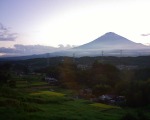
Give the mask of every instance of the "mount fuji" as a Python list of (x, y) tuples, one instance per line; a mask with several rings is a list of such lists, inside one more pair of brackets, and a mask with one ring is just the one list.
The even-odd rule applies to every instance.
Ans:
[[(49, 57), (62, 56), (73, 56), (77, 57), (88, 56), (124, 56), (145, 56), (150, 55), (150, 46), (147, 46), (140, 43), (136, 43), (132, 41), (113, 32), (110, 32), (106, 33), (100, 37), (90, 42), (74, 48), (65, 50), (49, 52), (49, 53), (38, 55), (33, 55), (29, 56), (21, 57), (21, 59), (36, 58), (42, 58), (48, 55)], [(14, 58), (17, 59), (19, 58)]]
[(113, 32), (110, 32), (106, 33), (100, 37), (90, 42), (74, 48), (70, 49), (69, 50), (56, 53), (57, 55), (61, 55), (72, 56), (74, 54), (76, 54), (76, 56), (99, 56), (103, 54), (103, 55), (108, 56), (119, 56), (123, 53), (124, 56), (137, 56), (146, 55), (150, 55), (150, 47), (142, 44), (140, 43), (136, 43), (132, 41)]
[(144, 49), (149, 49), (149, 47), (140, 43), (136, 43), (130, 40), (128, 40), (128, 39), (117, 34), (112, 32), (109, 32), (96, 39), (91, 42), (88, 43), (75, 48), (76, 49), (81, 49), (86, 50), (84, 49), (95, 50), (116, 50), (118, 49), (123, 50), (129, 50)]

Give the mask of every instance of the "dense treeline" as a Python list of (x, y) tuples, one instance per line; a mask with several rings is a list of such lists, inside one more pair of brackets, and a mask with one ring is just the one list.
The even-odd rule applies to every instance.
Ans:
[[(143, 68), (150, 67), (150, 56), (146, 56), (132, 57), (121, 57), (105, 56), (89, 57), (87, 56), (78, 58), (60, 56), (58, 57), (43, 58), (39, 58), (24, 60), (20, 60), (16, 61), (18, 60), (10, 61), (9, 59), (9, 63), (10, 62), (16, 66), (26, 66), (27, 68), (27, 65), (30, 69), (35, 70), (42, 68), (44, 68), (48, 66), (52, 66), (54, 67), (56, 66), (66, 58), (70, 59), (74, 59), (74, 61), (78, 64), (82, 64), (91, 65), (95, 62), (94, 61), (98, 60), (99, 61), (103, 61), (103, 63), (105, 63), (115, 65), (123, 65), (132, 66), (136, 66), (140, 68)], [(6, 62), (6, 60), (2, 59), (0, 59), (0, 65)]]
[(0, 86), (2, 86), (4, 84), (8, 83), (9, 79), (10, 81), (11, 75), (11, 64), (7, 63), (3, 64), (0, 66)]
[(48, 75), (53, 77), (57, 76), (62, 86), (63, 87), (71, 89), (77, 91), (84, 88), (89, 88), (93, 90), (93, 95), (95, 96), (99, 96), (105, 94), (113, 94), (118, 95), (125, 96), (127, 100), (127, 105), (134, 107), (144, 106), (149, 104), (150, 102), (150, 93), (149, 95), (150, 89), (150, 69), (148, 68), (132, 70), (126, 69), (128, 70), (120, 70), (113, 65), (109, 64), (105, 64), (98, 61), (96, 61), (92, 64), (91, 68), (82, 70), (83, 69), (78, 68), (76, 64), (69, 59), (65, 60), (55, 67), (50, 67), (46, 69), (42, 69), (37, 72), (44, 72)]

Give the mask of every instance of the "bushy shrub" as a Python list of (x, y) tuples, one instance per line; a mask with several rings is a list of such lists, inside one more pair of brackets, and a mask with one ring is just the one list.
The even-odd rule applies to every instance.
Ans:
[(122, 120), (139, 120), (137, 118), (130, 113), (128, 113), (124, 115), (121, 119)]
[(9, 87), (14, 88), (16, 87), (16, 81), (14, 80), (9, 80), (8, 83)]

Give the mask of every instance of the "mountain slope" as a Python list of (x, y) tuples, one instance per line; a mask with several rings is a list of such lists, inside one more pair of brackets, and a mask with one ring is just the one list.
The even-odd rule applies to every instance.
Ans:
[(121, 36), (116, 34), (117, 33), (109, 32), (91, 42), (88, 43), (75, 48), (76, 49), (94, 49), (92, 50), (97, 49), (109, 50), (122, 49), (148, 49), (148, 47), (142, 44), (133, 42)]
[[(108, 32), (100, 37), (86, 44), (70, 49), (61, 49), (57, 48), (53, 51), (50, 49), (49, 49), (42, 53), (41, 55), (39, 51), (38, 54), (34, 55), (25, 56), (23, 53), (22, 56), (14, 57), (8, 57), (0, 59), (0, 61), (7, 60), (21, 60), (35, 58), (56, 57), (54, 56), (73, 56), (75, 55), (76, 57), (87, 56), (102, 56), (100, 55), (109, 56), (121, 56), (119, 55), (128, 56), (137, 56), (146, 55), (150, 55), (150, 47), (146, 46), (142, 44), (133, 42), (134, 41), (128, 40), (128, 39), (117, 34), (112, 32)], [(44, 53), (48, 53), (49, 54), (44, 54)]]

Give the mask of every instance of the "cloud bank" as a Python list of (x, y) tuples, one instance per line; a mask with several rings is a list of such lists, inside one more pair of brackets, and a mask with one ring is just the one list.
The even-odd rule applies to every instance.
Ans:
[(39, 54), (50, 53), (59, 51), (64, 50), (71, 48), (73, 47), (70, 45), (65, 46), (63, 45), (59, 45), (59, 46), (58, 48), (49, 46), (37, 45), (28, 45), (16, 44), (15, 43), (14, 48), (10, 48), (2, 47), (0, 49), (0, 53), (4, 55), (5, 56), (21, 56), (28, 55)]
[(0, 23), (0, 41), (15, 41), (15, 40), (17, 37), (17, 33), (11, 33), (8, 28), (4, 27), (4, 25)]
[(148, 34), (141, 34), (141, 36), (150, 36), (150, 33), (146, 33)]

